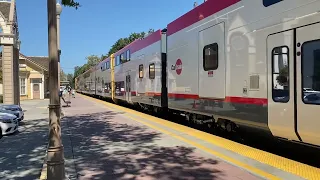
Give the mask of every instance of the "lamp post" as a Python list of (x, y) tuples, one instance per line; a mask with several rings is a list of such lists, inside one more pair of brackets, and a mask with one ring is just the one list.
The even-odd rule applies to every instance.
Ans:
[(48, 38), (49, 60), (49, 85), (50, 93), (49, 116), (49, 138), (47, 154), (47, 180), (61, 180), (65, 179), (64, 157), (62, 141), (61, 140), (61, 128), (60, 124), (61, 110), (59, 98), (58, 75), (58, 62), (59, 54), (58, 56), (57, 35), (56, 4), (56, 0), (47, 0), (48, 22)]
[(60, 58), (61, 53), (60, 46), (60, 16), (62, 11), (62, 7), (59, 2), (57, 3), (56, 4), (56, 11), (57, 27), (57, 40), (58, 56), (58, 76), (59, 74), (58, 79), (58, 85), (60, 88), (60, 75), (61, 77), (60, 71), (61, 73)]
[(17, 48), (20, 52), (21, 42), (20, 40), (17, 40)]

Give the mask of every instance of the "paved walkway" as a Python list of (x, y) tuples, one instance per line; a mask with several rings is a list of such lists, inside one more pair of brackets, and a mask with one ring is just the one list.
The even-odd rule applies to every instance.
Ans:
[(47, 130), (48, 120), (48, 100), (31, 100), (29, 101), (21, 101), (21, 106), (25, 111), (25, 118), (20, 124), (19, 128), (19, 132), (15, 133), (16, 134), (6, 136), (0, 139), (0, 179), (3, 180), (9, 179), (22, 180), (33, 180), (38, 178), (42, 167), (43, 161), (45, 155), (47, 143), (47, 136), (48, 128)]
[(65, 148), (66, 170), (67, 174), (70, 179), (108, 179), (112, 180), (121, 179), (215, 179), (241, 180), (258, 179), (258, 178), (241, 169), (219, 160), (210, 155), (174, 138), (169, 134), (164, 134), (156, 130), (150, 128), (138, 122), (124, 116), (122, 112), (118, 112), (108, 109), (102, 104), (91, 101), (78, 95), (72, 102), (71, 107), (64, 108), (65, 116), (62, 121), (62, 133), (63, 143)]

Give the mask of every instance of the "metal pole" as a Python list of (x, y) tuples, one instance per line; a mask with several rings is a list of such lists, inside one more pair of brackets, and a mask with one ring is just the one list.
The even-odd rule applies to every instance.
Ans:
[(58, 56), (58, 74), (59, 72), (58, 81), (58, 85), (60, 88), (60, 80), (61, 82), (60, 74), (61, 70), (60, 61), (60, 14), (58, 14), (56, 15), (57, 21), (57, 40)]
[[(60, 75), (61, 72), (60, 59), (60, 15), (62, 11), (61, 5), (58, 2), (56, 5), (56, 10), (57, 26), (57, 40), (58, 56), (58, 86), (60, 90), (61, 73)], [(61, 100), (59, 97), (59, 104), (61, 104)], [(59, 10), (57, 9), (60, 8)]]
[(61, 180), (65, 179), (64, 156), (62, 143), (61, 138), (61, 134), (60, 119), (61, 111), (58, 94), (59, 90), (58, 83), (58, 60), (57, 37), (57, 31), (56, 8), (56, 0), (47, 0), (48, 16), (48, 32), (49, 64), (49, 83), (50, 93), (49, 116), (49, 138), (47, 158), (47, 180)]

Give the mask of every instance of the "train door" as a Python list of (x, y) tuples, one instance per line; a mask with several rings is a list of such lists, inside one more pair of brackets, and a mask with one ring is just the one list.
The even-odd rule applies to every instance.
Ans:
[(199, 58), (198, 56), (199, 62), (198, 70), (199, 76), (198, 74), (199, 80), (199, 96), (205, 98), (210, 98), (225, 99), (226, 70), (225, 53), (224, 46), (225, 48), (225, 42), (224, 21), (218, 24), (203, 30), (199, 32)]
[(129, 102), (131, 101), (131, 81), (130, 72), (127, 72), (126, 79), (126, 88), (125, 89), (126, 93), (125, 91), (126, 97), (126, 101)]
[(295, 131), (295, 127), (294, 116), (295, 110), (294, 103), (295, 105), (294, 78), (294, 69), (295, 65), (294, 56), (294, 30), (283, 32), (267, 36), (267, 48), (268, 80), (268, 125), (270, 129), (274, 136), (286, 138), (292, 140), (299, 140)]
[(315, 25), (305, 26), (292, 30), (272, 35), (268, 37), (268, 71), (268, 122), (270, 129), (275, 136), (284, 137), (293, 140), (302, 141), (311, 144), (320, 145), (320, 122), (317, 115), (320, 110), (320, 33), (320, 24), (313, 24)]
[(320, 121), (318, 116), (320, 111), (320, 32), (320, 23), (316, 24), (298, 28), (296, 31), (296, 46), (297, 50), (296, 54), (297, 64), (297, 84), (296, 90), (297, 92), (297, 129), (302, 141), (308, 143), (313, 144), (320, 145)]

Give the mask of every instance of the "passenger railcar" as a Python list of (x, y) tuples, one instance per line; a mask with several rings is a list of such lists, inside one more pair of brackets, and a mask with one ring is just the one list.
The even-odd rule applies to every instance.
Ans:
[(97, 65), (96, 75), (97, 81), (97, 85), (96, 83), (97, 90), (96, 95), (104, 97), (111, 98), (112, 93), (111, 84), (112, 80), (110, 75), (111, 73), (111, 64), (110, 57), (104, 60)]
[[(109, 73), (91, 71), (89, 80), (97, 72), (101, 78), (114, 77), (110, 85), (115, 87), (115, 98), (149, 107), (165, 109), (186, 115), (187, 119), (195, 121), (201, 119), (211, 123), (218, 124), (230, 131), (235, 127), (246, 127), (259, 133), (270, 134), (276, 137), (291, 140), (298, 143), (320, 146), (320, 123), (317, 119), (317, 113), (320, 109), (320, 16), (319, 12), (320, 0), (227, 0), (221, 1), (209, 0), (168, 24), (167, 29), (159, 30), (143, 39), (135, 41), (115, 54), (115, 61), (114, 70)], [(79, 78), (86, 79), (85, 74)], [(206, 120), (210, 117), (211, 121)]]

